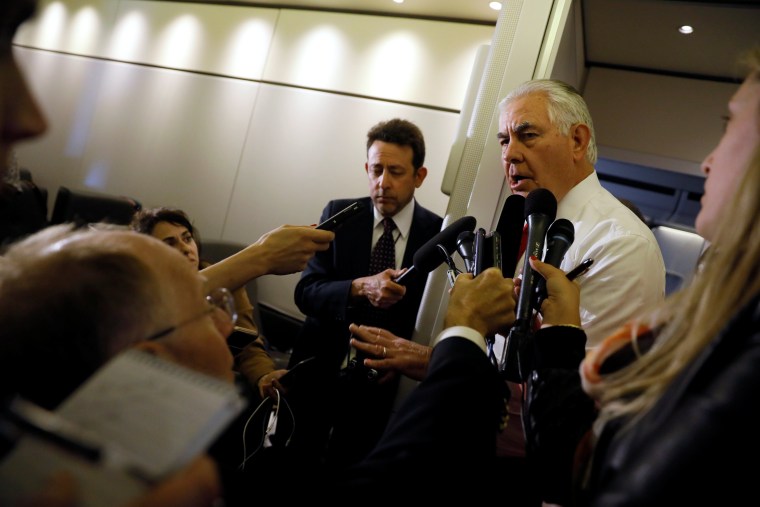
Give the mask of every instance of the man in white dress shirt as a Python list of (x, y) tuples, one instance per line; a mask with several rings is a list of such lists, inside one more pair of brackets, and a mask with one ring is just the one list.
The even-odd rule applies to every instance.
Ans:
[(581, 311), (582, 325), (587, 334), (589, 348), (594, 346), (647, 306), (657, 304), (665, 297), (665, 267), (659, 247), (649, 228), (628, 208), (601, 186), (594, 168), (597, 156), (592, 119), (584, 100), (571, 86), (557, 80), (531, 80), (517, 87), (500, 102), (499, 138), (502, 149), (501, 160), (511, 192), (525, 196), (537, 187), (552, 191), (558, 202), (557, 217), (569, 219), (575, 227), (575, 240), (566, 253), (560, 267), (567, 272), (587, 257), (594, 258), (594, 263), (588, 272), (578, 279), (581, 287)]
[[(560, 268), (567, 272), (588, 257), (595, 260), (589, 271), (577, 279), (580, 286), (581, 323), (587, 335), (587, 347), (594, 347), (622, 325), (651, 306), (661, 303), (665, 295), (665, 266), (660, 249), (648, 226), (627, 207), (600, 185), (594, 166), (597, 156), (592, 119), (584, 99), (573, 87), (557, 80), (532, 80), (522, 84), (510, 92), (499, 104), (499, 137), (502, 163), (511, 193), (527, 196), (533, 189), (542, 188), (552, 191), (558, 202), (556, 217), (570, 220), (575, 228), (574, 241), (565, 254)], [(509, 383), (512, 394), (508, 409), (509, 421), (496, 446), (504, 472), (524, 487), (510, 490), (511, 505), (540, 506), (534, 479), (526, 463), (521, 418), (521, 385)], [(365, 365), (379, 370), (394, 369), (419, 380), (424, 377), (431, 348), (397, 338), (384, 330), (379, 332), (372, 328), (366, 333), (357, 328), (353, 337), (364, 340), (356, 347), (372, 355), (382, 350), (383, 358), (366, 360)], [(522, 260), (516, 271), (521, 272)]]

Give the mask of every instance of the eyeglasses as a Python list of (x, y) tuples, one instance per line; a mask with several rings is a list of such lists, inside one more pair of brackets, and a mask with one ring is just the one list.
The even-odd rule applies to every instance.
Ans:
[(218, 309), (223, 311), (229, 319), (230, 324), (234, 324), (237, 320), (237, 312), (233, 295), (227, 288), (215, 288), (205, 298), (208, 308), (201, 313), (177, 324), (149, 336), (146, 340), (151, 341), (161, 338), (173, 332), (179, 328), (194, 321), (204, 317)]

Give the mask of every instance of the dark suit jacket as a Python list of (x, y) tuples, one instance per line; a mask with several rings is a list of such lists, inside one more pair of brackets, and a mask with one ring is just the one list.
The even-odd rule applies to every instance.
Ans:
[[(305, 358), (316, 356), (306, 374), (296, 377), (288, 395), (297, 422), (291, 446), (302, 450), (306, 460), (325, 455), (327, 462), (339, 468), (364, 456), (375, 445), (390, 415), (397, 390), (397, 380), (381, 384), (367, 380), (366, 370), (362, 367), (341, 371), (341, 365), (349, 350), (349, 335), (348, 326), (351, 322), (381, 326), (404, 338), (411, 338), (428, 274), (417, 274), (405, 282), (406, 293), (403, 299), (387, 310), (373, 311), (366, 300), (355, 302), (350, 299), (351, 280), (367, 276), (372, 245), (373, 207), (370, 197), (359, 199), (346, 199), (331, 201), (324, 209), (320, 221), (323, 221), (353, 202), (359, 200), (363, 206), (362, 210), (338, 229), (334, 240), (327, 251), (317, 253), (310, 261), (295, 290), (295, 302), (307, 317), (291, 354), (290, 367)], [(415, 203), (412, 223), (402, 263), (402, 267), (412, 267), (414, 253), (441, 230), (442, 218)], [(367, 319), (379, 318), (374, 322)]]
[[(343, 199), (330, 201), (322, 212), (321, 222), (355, 201), (360, 201), (364, 207), (359, 213), (341, 226), (336, 232), (336, 237), (328, 250), (316, 254), (309, 262), (295, 290), (295, 303), (307, 317), (291, 357), (291, 365), (314, 354), (329, 363), (336, 371), (346, 354), (348, 347), (348, 324), (352, 322), (361, 323), (361, 312), (352, 306), (350, 299), (351, 280), (367, 275), (372, 243), (373, 215), (373, 205), (369, 197), (358, 199)], [(400, 337), (411, 338), (422, 296), (428, 275), (419, 273), (406, 283), (407, 293), (401, 301), (386, 311), (387, 317), (382, 326)], [(401, 267), (412, 267), (414, 253), (442, 229), (442, 218), (414, 202), (414, 215)]]
[[(585, 488), (568, 493), (572, 466), (566, 466), (564, 475), (547, 473), (547, 468), (541, 464), (542, 477), (549, 477), (554, 498), (547, 498), (544, 487), (544, 499), (565, 505), (622, 506), (689, 505), (737, 505), (757, 496), (757, 466), (754, 461), (760, 448), (760, 411), (757, 407), (757, 394), (760, 390), (760, 296), (755, 296), (690, 362), (664, 391), (651, 409), (628, 428), (622, 429), (629, 419), (624, 418), (608, 421), (596, 442)], [(580, 455), (564, 443), (590, 428), (594, 409), (593, 403), (580, 404), (572, 389), (583, 395), (576, 357), (584, 355), (583, 340), (568, 339), (578, 330), (553, 326), (535, 333), (539, 367), (531, 375), (527, 394), (529, 419), (525, 425), (529, 450), (538, 450), (540, 458), (552, 456), (552, 462), (573, 463)], [(566, 335), (541, 345), (542, 337), (550, 330)], [(567, 457), (562, 458), (556, 449), (541, 453), (541, 447), (558, 445)], [(562, 370), (572, 372), (571, 376), (558, 375)]]
[[(521, 486), (491, 472), (499, 426), (505, 413), (507, 389), (504, 382), (483, 351), (475, 344), (463, 338), (451, 337), (438, 344), (432, 353), (426, 378), (412, 391), (387, 425), (381, 439), (365, 459), (337, 474), (325, 469), (294, 470), (292, 460), (277, 469), (276, 480), (284, 480), (292, 490), (293, 477), (297, 477), (299, 490), (317, 499), (327, 499), (340, 504), (358, 501), (372, 505), (392, 505), (388, 500), (398, 503), (399, 499), (419, 501), (422, 506), (438, 500), (450, 500), (451, 495), (464, 494), (472, 501), (493, 499), (494, 490), (504, 492)], [(269, 495), (273, 501), (282, 498), (283, 488), (267, 486), (256, 490), (256, 496)]]
[[(493, 498), (494, 487), (507, 490), (508, 478), (495, 477), (491, 474), (499, 425), (505, 412), (507, 390), (503, 381), (483, 351), (470, 341), (452, 336), (437, 345), (432, 353), (427, 376), (408, 397), (393, 416), (377, 446), (362, 462), (346, 471), (339, 481), (337, 491), (359, 493), (363, 491), (377, 504), (379, 500), (406, 498), (430, 500), (449, 499), (452, 494), (465, 493), (470, 500)], [(522, 485), (512, 484), (516, 489)]]

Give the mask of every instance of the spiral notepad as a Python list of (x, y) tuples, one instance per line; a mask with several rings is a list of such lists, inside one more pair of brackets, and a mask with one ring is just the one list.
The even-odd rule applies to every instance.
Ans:
[(129, 350), (119, 355), (95, 374), (59, 407), (56, 413), (65, 419), (86, 429), (101, 441), (114, 443), (121, 454), (120, 458), (149, 479), (157, 479), (182, 467), (206, 448), (214, 439), (243, 408), (244, 404), (234, 385), (137, 350)]
[[(11, 505), (19, 500), (44, 489), (52, 474), (64, 470), (73, 475), (80, 491), (79, 505), (86, 507), (126, 504), (146, 491), (154, 480), (158, 480), (181, 468), (206, 449), (244, 407), (245, 402), (233, 385), (136, 350), (128, 350), (113, 359), (99, 370), (78, 389), (53, 413), (36, 408), (32, 413), (38, 421), (45, 420), (48, 436), (32, 433), (22, 436), (11, 451), (0, 462), (0, 505)], [(81, 451), (84, 447), (96, 450), (96, 455)], [(62, 439), (69, 445), (62, 445)]]

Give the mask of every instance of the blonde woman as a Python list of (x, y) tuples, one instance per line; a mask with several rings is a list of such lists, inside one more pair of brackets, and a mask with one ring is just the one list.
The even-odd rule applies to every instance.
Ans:
[[(755, 499), (756, 461), (760, 445), (760, 407), (760, 229), (756, 223), (760, 215), (760, 47), (748, 53), (749, 74), (728, 104), (729, 113), (723, 138), (701, 165), (706, 178), (696, 229), (710, 244), (692, 284), (669, 298), (658, 310), (641, 318), (609, 338), (582, 361), (579, 374), (562, 356), (576, 351), (566, 338), (583, 333), (571, 325), (577, 323), (577, 308), (572, 308), (578, 289), (557, 270), (534, 259), (530, 263), (546, 277), (550, 295), (542, 307), (546, 322), (555, 324), (556, 341), (542, 340), (543, 329), (537, 335), (539, 367), (533, 376), (527, 417), (529, 438), (535, 456), (556, 474), (546, 502), (587, 505), (728, 505)], [(591, 420), (589, 403), (581, 409), (567, 402), (582, 400), (570, 387), (573, 378), (595, 402), (599, 414), (576, 456), (586, 458), (575, 462), (575, 494), (570, 494), (571, 438), (552, 450), (546, 443), (556, 444)], [(558, 395), (556, 379), (564, 377), (562, 393)]]

